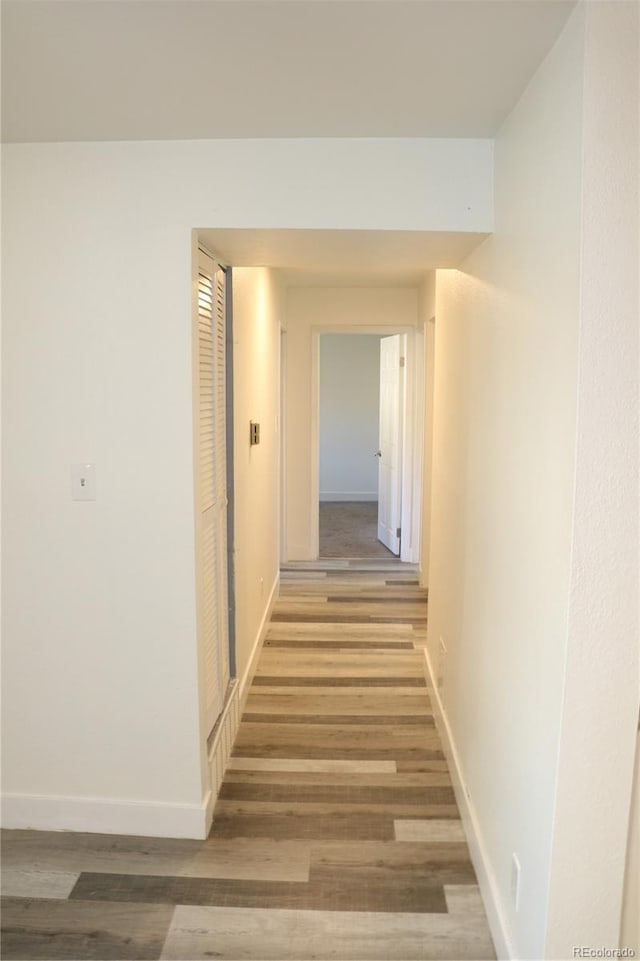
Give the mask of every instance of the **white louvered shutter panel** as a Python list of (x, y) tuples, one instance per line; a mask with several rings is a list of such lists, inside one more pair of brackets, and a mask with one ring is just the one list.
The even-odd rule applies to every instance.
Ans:
[(226, 287), (224, 270), (217, 266), (214, 278), (215, 328), (214, 349), (214, 398), (215, 416), (214, 420), (215, 446), (215, 498), (217, 506), (217, 563), (219, 607), (219, 632), (218, 636), (220, 697), (223, 701), (230, 680), (229, 663), (228, 596), (227, 548), (227, 510), (226, 411)]
[(203, 656), (206, 721), (210, 731), (220, 713), (229, 678), (227, 587), (226, 458), (225, 331), (224, 273), (207, 254), (200, 250), (198, 263), (197, 360), (197, 546), (199, 629)]

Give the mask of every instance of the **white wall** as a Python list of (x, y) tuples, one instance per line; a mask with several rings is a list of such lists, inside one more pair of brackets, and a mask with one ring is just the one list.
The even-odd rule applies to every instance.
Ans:
[[(238, 679), (245, 679), (253, 652), (260, 640), (268, 603), (277, 586), (279, 563), (279, 508), (280, 446), (279, 421), (280, 389), (279, 371), (280, 353), (280, 321), (283, 299), (277, 274), (265, 268), (235, 268), (233, 272), (234, 308), (234, 415), (236, 626), (236, 661)], [(249, 421), (260, 423), (260, 445), (249, 446)]]
[[(473, 826), (483, 883), (500, 948), (515, 957), (569, 959), (575, 946), (618, 947), (638, 703), (637, 590), (637, 272), (638, 268), (637, 183), (637, 8), (634, 4), (590, 3), (578, 6), (557, 44), (498, 135), (495, 158), (495, 233), (457, 271), (437, 272), (435, 440), (428, 653), (435, 668), (440, 637), (446, 640), (443, 703), (463, 785), (463, 806)], [(522, 868), (517, 912), (510, 895), (511, 852), (516, 852)]]
[(313, 559), (313, 526), (317, 524), (317, 502), (312, 502), (313, 476), (318, 470), (317, 453), (314, 449), (313, 411), (318, 412), (318, 397), (313, 395), (312, 365), (314, 361), (313, 341), (314, 333), (349, 326), (359, 328), (370, 333), (400, 326), (415, 327), (417, 320), (417, 288), (321, 288), (289, 287), (287, 294), (287, 333), (286, 338), (287, 360), (286, 407), (287, 429), (286, 452), (286, 555), (289, 560)]
[[(196, 834), (204, 829), (207, 772), (199, 713), (195, 613), (191, 356), (191, 233), (194, 226), (491, 230), (491, 143), (487, 141), (246, 141), (40, 144), (3, 146), (3, 350), (4, 430), (3, 539), (3, 817), (5, 825)], [(78, 460), (97, 464), (98, 500), (94, 503), (71, 503), (68, 465)]]
[(581, 943), (617, 947), (619, 934), (639, 702), (638, 517), (638, 392), (639, 148), (639, 9), (636, 3), (586, 3), (581, 264), (578, 418), (567, 651), (551, 878), (547, 957), (570, 957), (578, 932)]
[(422, 503), (419, 577), (421, 586), (428, 589), (431, 540), (431, 509), (433, 462), (434, 394), (435, 350), (435, 310), (436, 276), (435, 271), (430, 271), (425, 276), (419, 292), (419, 322), (422, 332), (424, 378), (423, 389), (424, 419)]
[[(582, 127), (583, 11), (578, 11), (499, 133), (495, 156), (495, 233), (456, 270), (437, 272), (434, 439), (428, 652), (436, 674), (441, 636), (447, 649), (444, 671), (444, 705), (505, 936), (514, 957), (555, 957), (544, 950), (567, 628), (574, 477), (579, 318)], [(521, 865), (520, 903), (517, 913), (510, 897), (511, 856), (515, 851)]]
[(320, 500), (343, 501), (378, 501), (378, 460), (374, 457), (379, 438), (380, 336), (327, 334), (320, 337), (319, 456), (320, 482)]

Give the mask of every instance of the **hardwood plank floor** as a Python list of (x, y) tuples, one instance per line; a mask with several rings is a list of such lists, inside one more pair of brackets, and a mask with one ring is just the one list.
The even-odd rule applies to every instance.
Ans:
[(7, 960), (31, 958), (52, 961), (59, 959), (76, 959), (83, 961), (157, 959), (162, 951), (174, 910), (172, 905), (116, 903), (2, 897), (2, 958)]
[(342, 559), (285, 566), (281, 587), (216, 808), (210, 838), (205, 842), (20, 831), (3, 832), (3, 878), (2, 957), (24, 959), (55, 958), (274, 959), (370, 959), (482, 959), (496, 957), (434, 719), (423, 669), (427, 601), (412, 567), (392, 560), (351, 561)]
[(486, 928), (471, 911), (468, 915), (413, 913), (389, 913), (226, 908), (204, 907), (177, 907), (162, 955), (163, 961), (181, 961), (216, 957), (246, 961), (317, 961), (330, 958), (336, 961), (477, 961), (494, 956)]

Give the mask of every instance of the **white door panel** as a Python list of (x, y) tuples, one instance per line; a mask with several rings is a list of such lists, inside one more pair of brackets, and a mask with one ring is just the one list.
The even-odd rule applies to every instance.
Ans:
[(379, 437), (378, 538), (395, 556), (400, 554), (400, 530), (402, 478), (402, 385), (403, 369), (402, 347), (403, 335), (383, 337), (380, 342), (380, 428)]
[(205, 708), (207, 731), (212, 729), (222, 709), (229, 678), (229, 661), (226, 492), (225, 317), (225, 286), (224, 271), (204, 251), (199, 251), (197, 296), (198, 300), (196, 338), (197, 358), (195, 373), (197, 388), (195, 413), (197, 428), (196, 476), (196, 553), (199, 641), (203, 654)]

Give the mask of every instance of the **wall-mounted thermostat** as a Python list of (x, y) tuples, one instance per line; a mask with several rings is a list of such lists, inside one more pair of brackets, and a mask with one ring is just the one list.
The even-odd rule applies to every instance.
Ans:
[(250, 421), (250, 445), (256, 445), (260, 443), (260, 424), (256, 422)]

